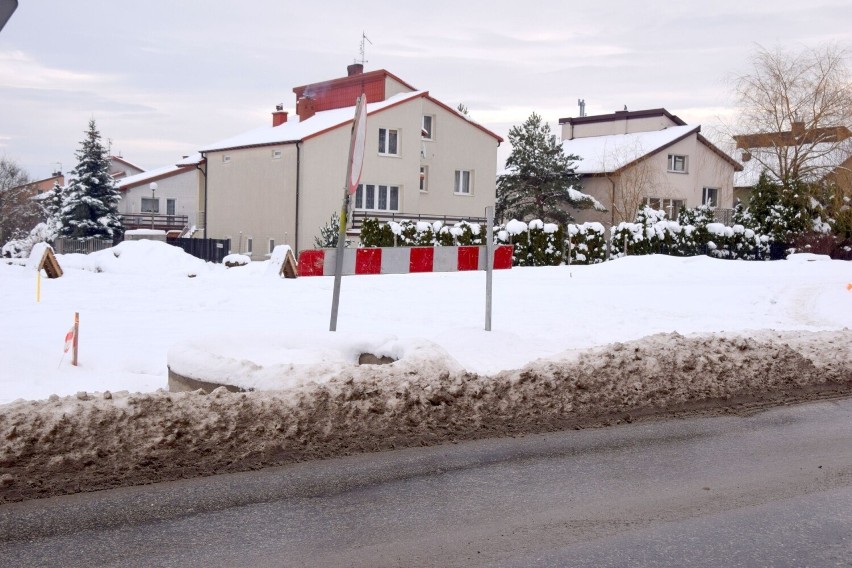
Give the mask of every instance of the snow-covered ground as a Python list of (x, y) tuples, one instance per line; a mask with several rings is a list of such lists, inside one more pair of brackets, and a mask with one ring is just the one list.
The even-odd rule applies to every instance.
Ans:
[[(663, 332), (692, 333), (763, 330), (836, 330), (852, 327), (852, 263), (798, 254), (782, 262), (752, 262), (658, 256), (630, 257), (594, 266), (519, 268), (494, 272), (493, 331), (485, 332), (485, 273), (477, 272), (345, 277), (342, 286), (338, 333), (328, 332), (333, 279), (325, 277), (282, 279), (267, 262), (231, 269), (202, 262), (167, 244), (137, 240), (91, 255), (62, 255), (57, 258), (65, 274), (56, 280), (41, 279), (41, 302), (36, 302), (37, 273), (30, 267), (0, 262), (0, 403), (93, 391), (151, 392), (166, 387), (168, 361), (190, 375), (193, 368), (209, 379), (227, 379), (260, 389), (292, 386), (308, 380), (325, 380), (344, 370), (353, 370), (360, 352), (389, 355), (419, 369), (465, 369), (482, 375), (517, 368), (537, 359), (566, 358), (568, 352)], [(74, 368), (62, 347), (76, 311), (80, 313), (79, 366)]]

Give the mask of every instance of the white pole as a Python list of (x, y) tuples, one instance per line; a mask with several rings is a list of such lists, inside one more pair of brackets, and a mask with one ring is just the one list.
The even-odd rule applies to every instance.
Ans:
[(486, 220), (487, 224), (486, 237), (486, 304), (485, 331), (491, 331), (492, 307), (492, 286), (493, 268), (494, 246), (493, 239), (494, 209), (493, 205), (486, 207)]

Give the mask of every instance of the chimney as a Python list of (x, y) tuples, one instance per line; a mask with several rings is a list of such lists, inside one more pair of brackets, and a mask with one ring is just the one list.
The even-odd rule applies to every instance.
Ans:
[(308, 96), (303, 96), (297, 100), (296, 109), (296, 113), (299, 117), (300, 122), (306, 120), (312, 117), (316, 112), (314, 99)]
[(797, 137), (804, 134), (805, 128), (804, 122), (798, 121), (793, 121), (792, 124), (792, 134)]
[(276, 110), (272, 114), (272, 123), (273, 127), (281, 126), (280, 125), (287, 122), (288, 112), (283, 110), (283, 104), (276, 105)]
[(348, 76), (358, 75), (363, 73), (363, 69), (364, 67), (362, 63), (354, 63), (347, 66), (347, 72)]
[(751, 152), (747, 151), (743, 151), (741, 155), (741, 161), (745, 163), (746, 162), (750, 161), (752, 157)]

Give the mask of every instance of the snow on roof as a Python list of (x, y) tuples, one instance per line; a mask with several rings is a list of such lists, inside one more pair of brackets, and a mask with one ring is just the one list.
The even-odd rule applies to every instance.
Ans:
[[(324, 131), (350, 122), (354, 119), (355, 106), (318, 112), (313, 116), (304, 121), (299, 121), (297, 116), (291, 117), (287, 122), (275, 127), (270, 124), (214, 143), (201, 148), (200, 152), (205, 152), (253, 146), (300, 141)], [(426, 90), (398, 94), (383, 101), (367, 104), (368, 115), (378, 112), (394, 105), (426, 95)]]
[(638, 159), (661, 149), (692, 133), (700, 131), (700, 126), (683, 125), (670, 127), (662, 130), (646, 132), (578, 138), (562, 141), (563, 153), (579, 156), (582, 160), (576, 163), (576, 174), (594, 174), (616, 171)]
[[(810, 156), (805, 162), (805, 172), (801, 175), (805, 181), (818, 182), (852, 156), (852, 138), (848, 138), (840, 143), (821, 143), (814, 145), (803, 144), (799, 149), (800, 157), (806, 153)], [(764, 163), (770, 164), (777, 169), (778, 158), (775, 148), (767, 147), (749, 149), (752, 159), (742, 162), (743, 170), (735, 173), (734, 187), (752, 187), (756, 185), (762, 172), (767, 169)], [(786, 149), (789, 154), (797, 148), (789, 145)], [(772, 173), (768, 172), (773, 179)]]
[(165, 166), (123, 178), (116, 182), (116, 186), (119, 190), (128, 189), (149, 180), (161, 179), (167, 177), (171, 174), (179, 172), (187, 166), (193, 165), (199, 163), (202, 159), (200, 153), (196, 153), (175, 164)]

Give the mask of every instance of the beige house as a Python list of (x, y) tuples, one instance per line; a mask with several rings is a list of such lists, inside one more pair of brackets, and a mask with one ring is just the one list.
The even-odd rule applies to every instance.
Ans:
[(593, 196), (607, 208), (606, 213), (592, 210), (570, 211), (578, 222), (595, 221), (611, 226), (623, 221), (632, 221), (637, 211), (645, 205), (666, 211), (670, 218), (676, 218), (680, 208), (708, 204), (716, 208), (717, 221), (727, 222), (733, 205), (733, 173), (742, 169), (741, 165), (700, 134), (700, 126), (691, 126), (663, 108), (638, 111), (618, 111), (612, 114), (560, 119), (563, 152), (579, 157), (575, 168), (582, 180), (582, 191)]
[(278, 244), (289, 244), (295, 251), (314, 247), (314, 239), (341, 205), (356, 98), (363, 92), (367, 97), (367, 142), (360, 187), (353, 197), (353, 235), (357, 235), (361, 220), (366, 217), (442, 220), (482, 219), (486, 207), (495, 203), (497, 147), (503, 139), (423, 91), (419, 91), (384, 69), (365, 73), (362, 65), (354, 64), (346, 77), (293, 88), (296, 98), (296, 116), (291, 116), (279, 104), (269, 125), (201, 148), (206, 175), (201, 197), (200, 237), (231, 239), (231, 250), (262, 260)]

